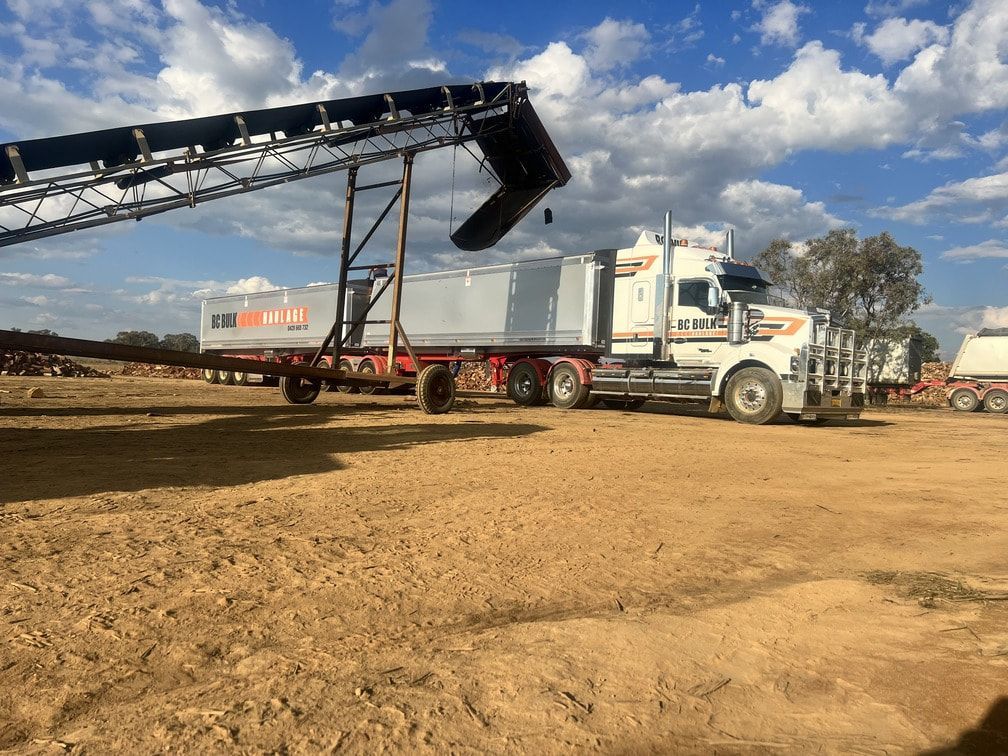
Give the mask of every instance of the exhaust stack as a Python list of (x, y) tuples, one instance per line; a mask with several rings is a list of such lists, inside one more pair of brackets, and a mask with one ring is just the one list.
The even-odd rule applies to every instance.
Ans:
[(672, 220), (671, 211), (666, 211), (664, 218), (663, 239), (661, 312), (656, 316), (653, 354), (654, 358), (663, 361), (669, 360), (669, 347), (668, 343), (669, 317), (672, 295), (673, 244), (672, 239)]
[(735, 258), (735, 229), (728, 229), (726, 236), (726, 253), (729, 259), (734, 260)]

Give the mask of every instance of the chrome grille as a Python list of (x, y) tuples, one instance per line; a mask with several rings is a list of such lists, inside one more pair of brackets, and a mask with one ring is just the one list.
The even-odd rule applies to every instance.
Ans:
[(824, 392), (840, 391), (851, 394), (864, 392), (867, 369), (867, 355), (865, 350), (857, 347), (855, 334), (853, 330), (829, 326), (823, 323), (815, 323), (808, 351), (807, 384)]

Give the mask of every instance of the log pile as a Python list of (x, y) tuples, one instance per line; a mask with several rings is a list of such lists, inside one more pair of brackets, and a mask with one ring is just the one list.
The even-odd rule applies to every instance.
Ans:
[(154, 365), (145, 363), (134, 363), (125, 363), (120, 371), (122, 375), (129, 376), (190, 379), (201, 379), (202, 371), (197, 368), (189, 368), (177, 366)]
[(456, 389), (460, 391), (477, 391), (488, 392), (492, 390), (490, 365), (485, 362), (464, 362), (456, 379)]
[[(911, 398), (911, 402), (917, 404), (925, 406), (943, 407), (947, 405), (946, 389), (942, 386), (936, 386), (925, 389)], [(951, 363), (945, 362), (928, 362), (921, 365), (921, 381), (935, 380), (944, 382), (948, 377), (951, 367)]]
[(108, 374), (61, 356), (35, 353), (17, 350), (0, 350), (0, 375), (21, 376), (99, 377), (108, 378)]

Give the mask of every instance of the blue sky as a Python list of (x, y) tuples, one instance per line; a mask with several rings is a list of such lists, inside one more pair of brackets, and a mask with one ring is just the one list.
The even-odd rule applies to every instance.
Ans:
[[(753, 0), (713, 3), (507, 3), (493, 9), (457, 1), (410, 0), (199, 3), (195, 0), (78, 0), (8, 0), (0, 11), (0, 134), (3, 141), (435, 84), (486, 79), (526, 79), (533, 99), (575, 177), (548, 198), (557, 221), (545, 228), (535, 212), (493, 251), (470, 256), (452, 248), (447, 232), (487, 195), (471, 161), (458, 163), (453, 197), (451, 151), (418, 160), (411, 226), (410, 270), (421, 270), (630, 245), (642, 228), (657, 228), (670, 207), (681, 235), (711, 243), (735, 226), (742, 254), (751, 254), (779, 235), (798, 242), (837, 226), (854, 225), (863, 236), (885, 230), (925, 255), (924, 281), (934, 300), (916, 318), (952, 353), (963, 333), (1008, 321), (1008, 4), (996, 1), (872, 0), (864, 4)], [(50, 327), (65, 335), (103, 338), (123, 329), (197, 331), (199, 302), (205, 295), (334, 280), (343, 179), (336, 175), (95, 231), (0, 249), (0, 326)], [(370, 259), (388, 259), (391, 236), (381, 233)], [(373, 169), (376, 181), (396, 168)]]

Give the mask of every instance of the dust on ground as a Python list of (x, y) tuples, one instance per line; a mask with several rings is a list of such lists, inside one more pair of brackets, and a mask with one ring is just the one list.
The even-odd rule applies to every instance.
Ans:
[[(424, 416), (407, 397), (322, 396), (314, 407), (285, 406), (276, 390), (115, 376), (111, 380), (1, 379), (0, 411), (0, 748), (29, 753), (83, 750), (470, 751), (901, 752), (999, 742), (1008, 732), (1008, 495), (1005, 491), (1008, 416), (943, 412), (870, 412), (854, 425), (752, 427), (663, 406), (642, 411), (523, 409), (502, 401), (468, 400), (448, 416)], [(33, 385), (44, 386), (45, 399), (25, 398)]]

